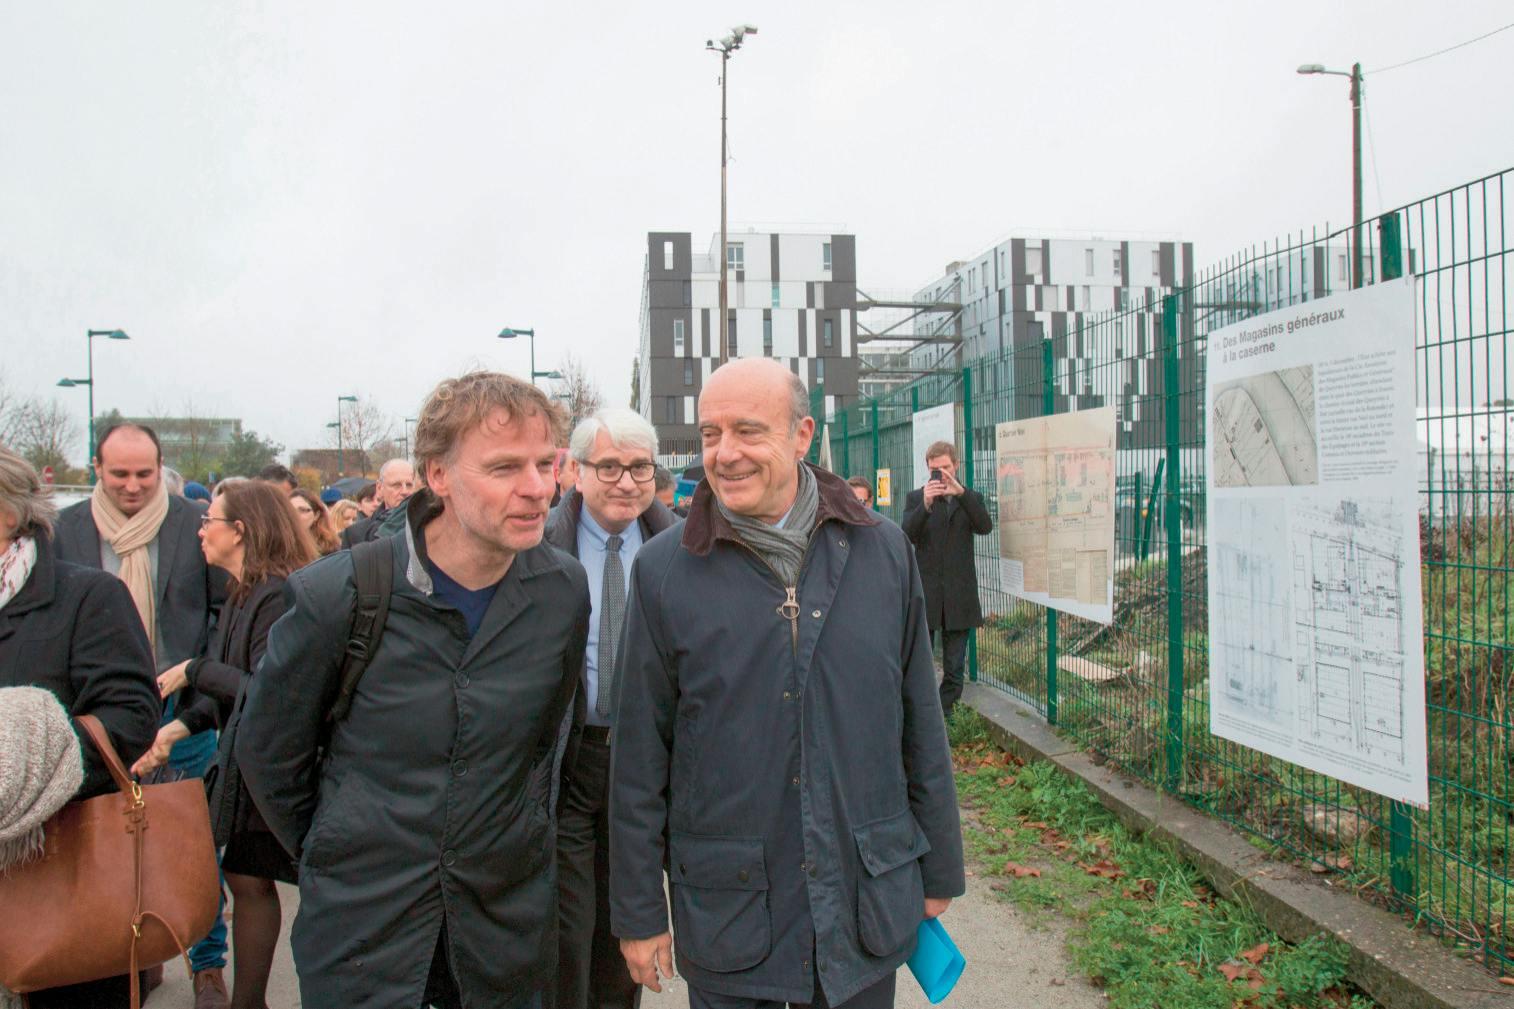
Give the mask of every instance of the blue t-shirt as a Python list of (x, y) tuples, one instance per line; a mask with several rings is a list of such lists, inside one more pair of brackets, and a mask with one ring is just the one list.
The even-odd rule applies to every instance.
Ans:
[(476, 634), (495, 593), (503, 580), (478, 590), (469, 590), (455, 581), (429, 559), (425, 557), (424, 564), (433, 581), (434, 595), (460, 611), (464, 617), (470, 638)]

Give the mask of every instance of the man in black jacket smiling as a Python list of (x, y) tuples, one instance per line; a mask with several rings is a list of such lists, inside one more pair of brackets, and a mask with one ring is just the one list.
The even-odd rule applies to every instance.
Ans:
[(656, 990), (673, 969), (662, 866), (669, 867), (679, 969), (688, 983), (691, 1007), (736, 1007), (781, 1002), (872, 1009), (893, 1004), (895, 972), (912, 951), (921, 919), (941, 914), (966, 885), (953, 775), (935, 682), (915, 552), (899, 528), (863, 508), (840, 478), (801, 463), (815, 430), (799, 378), (770, 359), (742, 359), (720, 367), (705, 386), (698, 405), (706, 478), (696, 490), (687, 522), (644, 545), (634, 567), (617, 679), (611, 791), (611, 920), (633, 978)]
[(439, 1006), (508, 1009), (528, 1005), (556, 973), (550, 800), (554, 741), (581, 672), (590, 600), (583, 567), (542, 541), (561, 411), (536, 388), (506, 375), (478, 372), (441, 383), (424, 404), (415, 432), (415, 454), (425, 486), (408, 501), (402, 532), (363, 549), (389, 548), (395, 576), (385, 630), (343, 718), (328, 728), (356, 598), (353, 552), (339, 551), (290, 576), (291, 611), (272, 627), (262, 668), (251, 680), (235, 749), (244, 779), (271, 830), (300, 861), (301, 906), (290, 936), (304, 1004), (311, 1006)]

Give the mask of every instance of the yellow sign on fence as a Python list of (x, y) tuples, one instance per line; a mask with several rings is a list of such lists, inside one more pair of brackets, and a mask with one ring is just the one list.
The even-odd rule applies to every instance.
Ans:
[(878, 469), (876, 475), (876, 485), (875, 502), (878, 507), (886, 507), (891, 505), (891, 472), (889, 468)]

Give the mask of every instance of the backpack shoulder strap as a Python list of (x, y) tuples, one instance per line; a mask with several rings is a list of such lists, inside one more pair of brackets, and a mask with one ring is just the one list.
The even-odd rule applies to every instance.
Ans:
[(351, 549), (357, 595), (357, 601), (342, 663), (340, 690), (327, 717), (328, 724), (338, 722), (347, 715), (357, 686), (376, 651), (383, 634), (393, 588), (394, 566), (392, 543), (387, 538), (357, 543)]

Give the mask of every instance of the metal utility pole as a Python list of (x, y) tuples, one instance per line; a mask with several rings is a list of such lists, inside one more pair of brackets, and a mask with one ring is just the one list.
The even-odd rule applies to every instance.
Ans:
[(120, 329), (105, 330), (97, 329), (87, 329), (87, 377), (83, 379), (60, 379), (56, 384), (61, 387), (76, 387), (82, 385), (88, 387), (88, 441), (85, 462), (89, 483), (93, 485), (96, 481), (95, 466), (91, 463), (99, 461), (93, 458), (95, 453), (95, 420), (93, 362), (93, 339), (99, 335), (112, 340), (130, 340), (129, 336)]
[(1353, 222), (1351, 238), (1351, 285), (1353, 289), (1361, 287), (1363, 279), (1362, 274), (1363, 251), (1362, 244), (1362, 162), (1361, 139), (1362, 70), (1359, 62), (1354, 64), (1350, 72), (1329, 70), (1320, 64), (1305, 64), (1298, 67), (1296, 72), (1302, 75), (1324, 75), (1345, 76), (1350, 79), (1350, 99), (1352, 107), (1352, 154)]
[(757, 27), (749, 24), (735, 27), (717, 43), (713, 40), (706, 40), (706, 49), (720, 53), (721, 60), (721, 126), (720, 149), (721, 181), (720, 211), (721, 215), (720, 250), (719, 313), (718, 332), (719, 350), (717, 367), (726, 363), (728, 356), (728, 262), (727, 170), (728, 160), (727, 123), (727, 87), (729, 56), (741, 46), (744, 36), (757, 33)]

